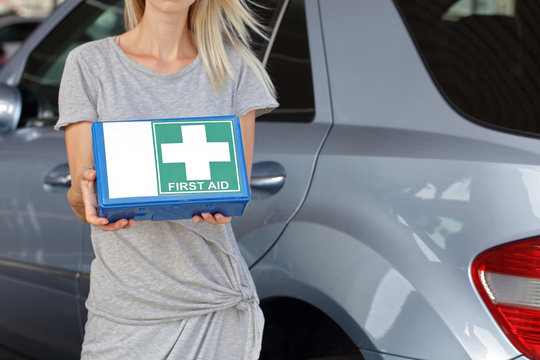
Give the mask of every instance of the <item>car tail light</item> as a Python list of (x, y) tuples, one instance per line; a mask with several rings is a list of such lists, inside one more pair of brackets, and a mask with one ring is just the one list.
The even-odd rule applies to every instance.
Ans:
[(527, 356), (533, 359), (540, 359), (540, 237), (510, 243), (490, 249), (479, 255), (472, 264), (472, 276), (477, 289), (487, 306), (498, 323), (515, 347)]

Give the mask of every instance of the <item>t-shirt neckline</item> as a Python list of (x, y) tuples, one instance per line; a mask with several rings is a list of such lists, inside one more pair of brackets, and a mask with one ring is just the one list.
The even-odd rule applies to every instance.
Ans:
[(115, 36), (108, 37), (108, 41), (111, 45), (117, 54), (119, 55), (123, 62), (136, 69), (146, 74), (161, 78), (174, 78), (182, 76), (192, 71), (200, 62), (200, 57), (199, 52), (193, 61), (185, 67), (176, 72), (172, 73), (162, 73), (154, 71), (138, 63), (129, 57), (120, 47), (115, 40)]

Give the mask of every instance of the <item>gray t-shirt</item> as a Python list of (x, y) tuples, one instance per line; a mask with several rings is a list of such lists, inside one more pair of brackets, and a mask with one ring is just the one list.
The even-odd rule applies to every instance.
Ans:
[[(240, 253), (230, 225), (198, 224), (190, 220), (156, 222), (142, 221), (130, 229), (104, 233), (98, 227), (92, 227), (92, 243), (96, 257), (91, 266), (90, 293), (86, 305), (90, 312), (116, 322), (128, 324), (154, 324), (192, 317), (236, 306), (239, 310), (259, 303), (246, 263)], [(233, 115), (241, 116), (254, 109), (258, 115), (277, 107), (277, 102), (265, 89), (260, 81), (232, 47), (226, 48), (236, 79), (230, 78), (218, 94), (214, 91), (199, 57), (181, 71), (171, 74), (156, 73), (131, 60), (110, 37), (82, 45), (71, 52), (67, 58), (59, 95), (59, 118), (56, 128), (60, 129), (69, 124), (81, 121), (107, 121)]]

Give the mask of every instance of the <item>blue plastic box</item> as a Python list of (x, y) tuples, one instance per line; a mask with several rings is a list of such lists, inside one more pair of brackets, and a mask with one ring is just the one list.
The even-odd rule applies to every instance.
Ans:
[(188, 219), (201, 212), (220, 213), (226, 216), (238, 216), (242, 214), (250, 198), (239, 120), (236, 116), (101, 122), (94, 123), (92, 127), (95, 166), (97, 174), (97, 188), (100, 217), (105, 217), (111, 222), (122, 218), (140, 220), (161, 220)]

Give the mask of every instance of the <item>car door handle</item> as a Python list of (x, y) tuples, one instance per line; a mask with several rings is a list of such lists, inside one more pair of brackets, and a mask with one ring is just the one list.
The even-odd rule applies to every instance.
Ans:
[(284, 184), (286, 179), (286, 173), (284, 168), (278, 163), (269, 161), (261, 162), (253, 164), (250, 184), (252, 192), (252, 199), (260, 199), (268, 197), (278, 192)]
[(59, 165), (54, 168), (45, 176), (44, 183), (46, 185), (54, 187), (65, 187), (69, 188), (71, 185), (71, 177), (68, 164), (64, 163)]
[[(281, 187), (284, 183), (285, 177), (284, 175), (280, 175), (278, 176), (262, 176), (252, 177), (252, 181), (251, 183), (252, 187), (262, 189), (273, 189), (277, 187)], [(275, 192), (277, 191), (272, 191)]]

